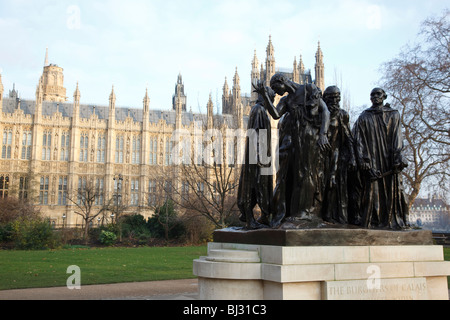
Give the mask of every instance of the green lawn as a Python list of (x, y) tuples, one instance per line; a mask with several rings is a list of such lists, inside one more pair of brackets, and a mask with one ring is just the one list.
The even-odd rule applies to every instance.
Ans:
[[(199, 247), (151, 247), (129, 248), (102, 248), (35, 251), (0, 250), (0, 290), (19, 288), (65, 286), (67, 279), (71, 274), (67, 274), (67, 268), (72, 265), (77, 265), (81, 271), (81, 285), (111, 283), (195, 278), (192, 272), (193, 259), (206, 255), (206, 246)], [(444, 248), (445, 260), (450, 261), (450, 248)]]
[(206, 255), (206, 246), (199, 247), (156, 247), (68, 249), (40, 251), (0, 251), (0, 290), (19, 288), (65, 286), (68, 278), (72, 274), (67, 274), (67, 268), (72, 265), (77, 265), (81, 271), (81, 285), (128, 282), (195, 278), (192, 272), (193, 260)]

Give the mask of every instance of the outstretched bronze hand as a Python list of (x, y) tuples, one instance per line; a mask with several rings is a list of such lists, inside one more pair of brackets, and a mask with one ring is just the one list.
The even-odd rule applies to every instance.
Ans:
[(266, 92), (265, 87), (262, 82), (258, 80), (256, 84), (252, 83), (252, 87), (255, 89), (253, 91), (263, 96), (265, 96)]

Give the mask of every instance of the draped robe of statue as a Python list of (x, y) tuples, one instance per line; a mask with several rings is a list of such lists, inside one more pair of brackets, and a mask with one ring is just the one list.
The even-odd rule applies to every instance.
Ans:
[(263, 100), (259, 99), (250, 112), (247, 126), (248, 134), (246, 139), (245, 154), (245, 161), (242, 166), (238, 190), (238, 207), (241, 213), (240, 220), (247, 223), (247, 227), (252, 229), (262, 227), (259, 223), (254, 220), (253, 210), (257, 203), (261, 211), (261, 222), (266, 224), (270, 216), (272, 207), (273, 185), (273, 176), (269, 174), (262, 174), (262, 169), (266, 169), (271, 166), (271, 124), (265, 108)]
[(353, 129), (356, 155), (359, 166), (364, 163), (370, 165), (370, 170), (360, 172), (362, 186), (360, 207), (361, 213), (361, 227), (382, 227), (396, 229), (405, 227), (408, 222), (408, 209), (403, 187), (401, 173), (394, 168), (403, 163), (402, 155), (403, 141), (400, 123), (400, 114), (387, 104), (380, 107), (373, 107), (366, 110), (361, 114)]
[[(274, 195), (275, 218), (272, 224), (276, 228), (286, 217), (303, 220), (310, 220), (315, 216), (320, 216), (320, 201), (318, 197), (321, 193), (322, 158), (320, 144), (320, 136), (326, 136), (329, 122), (329, 112), (321, 97), (319, 89), (313, 84), (301, 85), (291, 82), (294, 91), (281, 99), (276, 108), (271, 104), (267, 105), (269, 114), (275, 119), (285, 116), (281, 124), (280, 135), (280, 163), (277, 175), (277, 183)], [(282, 158), (284, 153), (287, 158)]]
[(276, 185), (273, 194), (273, 202), (274, 214), (272, 219), (271, 226), (276, 227), (280, 225), (283, 219), (290, 216), (292, 191), (293, 191), (294, 161), (293, 156), (295, 152), (292, 140), (292, 131), (294, 124), (294, 117), (292, 112), (286, 112), (279, 121), (278, 126), (279, 137), (278, 150), (278, 162), (279, 160), (278, 169), (276, 175)]
[(349, 124), (349, 115), (344, 109), (339, 109), (334, 111), (330, 112), (330, 124), (328, 132), (328, 138), (331, 148), (326, 154), (324, 158), (324, 191), (322, 199), (322, 218), (326, 221), (344, 224), (349, 223), (348, 210), (348, 196), (347, 183), (348, 167), (353, 164), (355, 167), (355, 162), (353, 148), (353, 141)]

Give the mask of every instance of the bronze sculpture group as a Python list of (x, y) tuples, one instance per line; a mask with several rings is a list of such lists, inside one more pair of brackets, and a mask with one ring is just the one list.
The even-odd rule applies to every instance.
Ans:
[[(362, 113), (351, 131), (348, 112), (340, 108), (340, 89), (335, 86), (330, 86), (323, 92), (313, 84), (300, 85), (290, 80), (282, 73), (277, 73), (271, 79), (269, 88), (259, 83), (253, 87), (259, 97), (249, 116), (248, 129), (254, 129), (257, 133), (263, 130), (271, 131), (268, 114), (279, 122), (278, 161), (275, 187), (272, 182), (272, 176), (262, 175), (261, 170), (268, 164), (244, 162), (242, 169), (238, 193), (238, 206), (241, 212), (240, 220), (246, 223), (246, 229), (278, 228), (287, 222), (319, 220), (326, 224), (343, 225), (355, 225), (365, 228), (403, 229), (408, 226), (408, 211), (402, 183), (401, 172), (407, 165), (402, 156), (403, 144), (399, 113), (384, 102), (387, 96), (383, 89), (377, 88), (373, 89), (370, 96), (373, 105)], [(260, 145), (247, 139), (246, 146), (246, 157), (251, 151), (259, 150)], [(261, 210), (261, 216), (258, 220), (254, 218), (253, 211), (257, 204)], [(275, 93), (284, 97), (274, 106)], [(271, 150), (269, 137), (265, 150)]]

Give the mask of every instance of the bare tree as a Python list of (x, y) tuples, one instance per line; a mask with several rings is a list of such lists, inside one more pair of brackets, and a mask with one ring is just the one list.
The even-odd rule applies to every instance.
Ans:
[(450, 149), (450, 95), (450, 11), (446, 10), (441, 17), (428, 19), (423, 22), (421, 30), (419, 34), (421, 42), (413, 46), (405, 46), (398, 57), (386, 63), (382, 67), (383, 74), (382, 83), (388, 94), (393, 98), (392, 106), (399, 110), (404, 131), (405, 145), (405, 154), (409, 163), (409, 167), (404, 172), (406, 187), (411, 207), (415, 199), (419, 194), (423, 183), (432, 183), (444, 189), (448, 188)]
[(90, 226), (97, 217), (108, 209), (108, 205), (97, 205), (98, 201), (97, 200), (101, 195), (101, 190), (96, 186), (92, 180), (87, 180), (87, 178), (80, 178), (77, 190), (71, 194), (68, 194), (67, 199), (75, 206), (74, 213), (75, 213), (81, 216), (84, 222), (84, 233), (83, 237), (86, 242), (88, 239), (88, 234)]
[[(238, 212), (236, 191), (238, 186), (240, 167), (237, 163), (238, 138), (234, 136), (227, 139), (226, 127), (221, 117), (217, 116), (212, 124), (201, 123), (201, 136), (187, 136), (180, 138), (176, 138), (176, 144), (173, 149), (172, 154), (183, 160), (173, 168), (174, 176), (178, 178), (178, 183), (174, 184), (169, 195), (174, 203), (192, 218), (202, 216), (219, 228), (225, 228)], [(191, 150), (187, 157), (186, 150)], [(184, 155), (178, 155), (180, 151)]]

